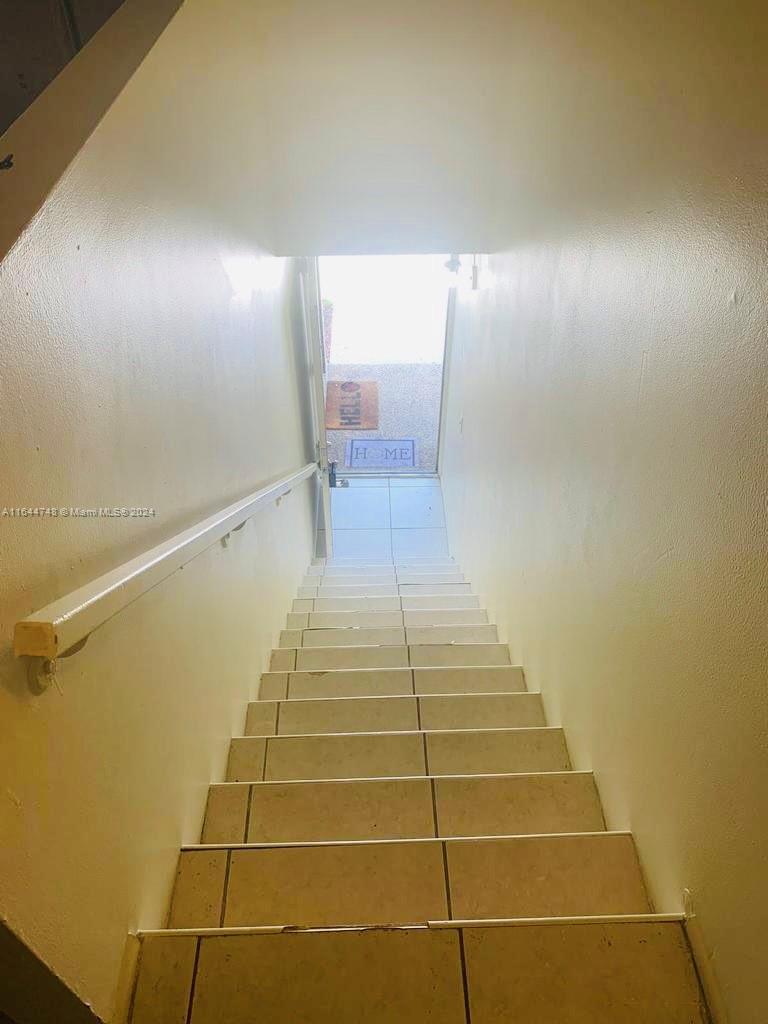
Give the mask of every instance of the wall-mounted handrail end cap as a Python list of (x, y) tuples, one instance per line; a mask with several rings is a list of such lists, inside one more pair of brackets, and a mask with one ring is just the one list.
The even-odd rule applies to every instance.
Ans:
[(58, 640), (53, 622), (33, 620), (20, 621), (15, 624), (14, 637), (14, 653), (17, 657), (25, 655), (35, 657), (53, 659), (58, 655)]

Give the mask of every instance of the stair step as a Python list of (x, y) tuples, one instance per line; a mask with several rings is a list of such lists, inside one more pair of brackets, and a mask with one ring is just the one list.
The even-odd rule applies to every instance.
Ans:
[(631, 834), (622, 831), (558, 835), (488, 838), (381, 840), (224, 848), (185, 848), (181, 852), (169, 917), (170, 928), (233, 927), (285, 924), (309, 927), (379, 924), (418, 924), (434, 920), (648, 913), (649, 905)]
[(539, 693), (520, 692), (441, 696), (400, 696), (304, 699), (253, 702), (248, 705), (245, 735), (295, 735), (341, 733), (407, 731), (530, 727), (545, 725), (544, 711)]
[(425, 777), (299, 782), (226, 783), (210, 786), (202, 843), (281, 843), (344, 840), (427, 838), (432, 837), (513, 835), (565, 832), (597, 832), (606, 828), (592, 772), (553, 772), (527, 774)]
[(271, 700), (356, 697), (401, 696), (427, 694), (441, 695), (525, 691), (526, 687), (521, 666), (503, 666), (416, 668), (327, 670), (268, 672), (262, 674), (259, 694), (260, 700)]
[(255, 737), (235, 737), (231, 743), (227, 780), (233, 782), (274, 781), (440, 775), (562, 771), (571, 767), (562, 730), (556, 726), (506, 729), (359, 733)]
[(444, 625), (431, 625), (408, 627), (399, 626), (377, 627), (325, 627), (301, 629), (288, 629), (281, 631), (279, 642), (280, 648), (311, 648), (315, 647), (416, 645), (469, 643), (498, 643), (497, 626), (489, 624)]
[(472, 666), (503, 665), (511, 663), (508, 645), (496, 643), (451, 643), (414, 645), (318, 647), (310, 648), (281, 648), (271, 651), (270, 671), (279, 671), (372, 668)]
[(383, 627), (433, 625), (470, 625), (487, 623), (487, 612), (483, 609), (466, 609), (444, 610), (435, 609), (422, 611), (410, 611), (404, 612), (400, 610), (380, 611), (320, 612), (309, 611), (288, 613), (287, 624), (288, 629)]
[(294, 613), (329, 611), (361, 611), (438, 610), (477, 609), (481, 606), (477, 595), (431, 595), (411, 596), (367, 596), (332, 598), (313, 597), (293, 600), (292, 609)]
[(353, 557), (335, 557), (327, 559), (315, 559), (312, 564), (322, 566), (330, 567), (354, 565), (360, 566), (395, 565), (408, 567), (414, 565), (456, 565), (455, 560), (449, 555), (434, 555), (432, 556), (399, 556), (395, 562), (392, 558), (365, 558), (361, 556)]
[(450, 583), (389, 583), (382, 581), (381, 583), (337, 585), (329, 583), (325, 584), (299, 585), (296, 598), (307, 598), (380, 597), (448, 595), (452, 596), (467, 595), (471, 594), (471, 584), (458, 582)]
[(498, 926), (418, 928), (231, 934), (216, 931), (201, 936), (175, 933), (145, 934), (131, 1024), (155, 1024), (159, 1021), (221, 1024), (225, 1007), (227, 1024), (252, 1024), (256, 1019), (282, 1024), (310, 1021), (314, 1024), (421, 1024), (428, 1020), (444, 1024), (502, 1024), (511, 1020), (548, 1024), (705, 1024), (707, 1015), (682, 922), (658, 914), (636, 919), (525, 921)]
[(461, 572), (460, 566), (453, 562), (445, 562), (422, 564), (393, 563), (373, 563), (323, 566), (315, 565), (308, 567), (305, 572), (305, 576), (323, 576), (327, 578), (332, 578), (337, 576), (360, 575), (364, 576), (387, 573), (412, 572), (447, 572), (452, 573)]
[(410, 584), (439, 584), (462, 583), (468, 582), (462, 573), (457, 571), (442, 573), (423, 573), (398, 570), (397, 572), (393, 571), (362, 574), (309, 574), (304, 576), (301, 582), (302, 586), (318, 587), (322, 590), (329, 586), (372, 586), (385, 585), (393, 583)]

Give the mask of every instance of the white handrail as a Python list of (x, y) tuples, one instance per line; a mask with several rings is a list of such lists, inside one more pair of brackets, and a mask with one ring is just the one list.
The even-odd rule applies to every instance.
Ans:
[(14, 654), (53, 660), (82, 644), (93, 631), (143, 594), (167, 578), (202, 552), (243, 524), (260, 509), (288, 493), (292, 488), (317, 472), (317, 464), (309, 463), (299, 470), (223, 509), (208, 518), (41, 609), (15, 625), (14, 640)]

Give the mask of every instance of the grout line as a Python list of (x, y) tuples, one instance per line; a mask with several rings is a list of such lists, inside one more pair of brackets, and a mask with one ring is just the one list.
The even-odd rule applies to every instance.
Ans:
[(269, 741), (269, 737), (266, 737), (265, 740), (264, 751), (264, 755), (262, 769), (262, 773), (261, 780), (264, 781), (266, 780), (266, 770), (268, 750)]
[(388, 478), (387, 483), (387, 490), (389, 514), (389, 542), (390, 556), (392, 560), (393, 568), (395, 563), (394, 556), (393, 536), (392, 529), (392, 520), (391, 497), (391, 484)]
[(228, 889), (231, 865), (232, 849), (230, 848), (227, 853), (225, 869), (223, 889), (220, 916), (219, 927), (223, 927), (225, 918), (226, 907), (227, 903)]
[(428, 758), (427, 745), (427, 735), (426, 731), (422, 731), (421, 733), (423, 740), (424, 757), (425, 769), (425, 775), (428, 776), (430, 775)]
[(446, 899), (447, 913), (449, 921), (453, 918), (451, 892), (447, 854), (447, 845), (445, 841), (441, 842), (444, 872)]
[(439, 833), (438, 813), (437, 809), (436, 790), (436, 785), (435, 778), (431, 776), (430, 781), (431, 794), (432, 798), (433, 817), (435, 834), (435, 838), (440, 838)]
[(459, 939), (459, 947), (464, 998), (464, 1003), (466, 1024), (471, 1024), (471, 1014), (469, 998), (469, 988), (464, 941), (463, 929), (459, 929), (458, 933)]
[(193, 1004), (195, 990), (196, 984), (201, 946), (201, 937), (198, 935), (196, 946), (193, 967), (187, 1010), (185, 1017), (186, 1024), (190, 1024), (192, 1016)]
[(417, 714), (417, 724), (419, 731), (422, 731), (421, 712), (420, 703), (420, 699), (417, 695), (415, 699)]
[(276, 710), (275, 721), (274, 725), (275, 735), (279, 735), (279, 722), (281, 706), (282, 701), (276, 701)]
[(248, 792), (246, 808), (244, 830), (243, 841), (246, 845), (248, 841), (253, 791), (253, 785), (252, 783), (248, 785)]

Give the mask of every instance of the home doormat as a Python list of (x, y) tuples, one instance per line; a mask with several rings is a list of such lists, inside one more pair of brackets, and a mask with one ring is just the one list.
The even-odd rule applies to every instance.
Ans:
[(346, 468), (355, 469), (395, 469), (415, 467), (415, 439), (376, 439), (355, 439), (347, 442), (345, 464)]
[(379, 406), (378, 381), (337, 381), (327, 381), (326, 394), (326, 430), (377, 430), (379, 425)]

